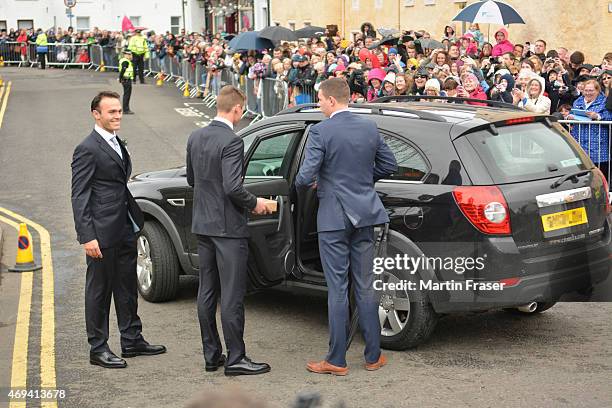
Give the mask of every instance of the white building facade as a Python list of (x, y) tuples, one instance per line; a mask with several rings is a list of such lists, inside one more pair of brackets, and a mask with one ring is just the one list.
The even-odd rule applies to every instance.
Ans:
[(206, 29), (214, 33), (219, 32), (233, 33), (248, 29), (260, 29), (268, 25), (269, 17), (269, 0), (76, 0), (76, 5), (72, 8), (67, 8), (63, 0), (0, 0), (0, 29), (39, 28), (45, 30), (56, 27), (66, 28), (71, 25), (77, 30), (87, 31), (97, 27), (101, 30), (120, 31), (123, 17), (126, 16), (130, 18), (134, 26), (142, 26), (160, 33), (170, 31), (176, 34), (183, 28), (188, 32), (202, 32)]

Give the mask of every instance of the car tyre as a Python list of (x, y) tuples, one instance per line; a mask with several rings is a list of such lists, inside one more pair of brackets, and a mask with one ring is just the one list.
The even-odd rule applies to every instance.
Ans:
[(138, 288), (139, 292), (144, 299), (150, 302), (159, 302), (175, 299), (179, 284), (179, 277), (181, 269), (178, 258), (169, 236), (161, 224), (155, 221), (146, 221), (137, 242), (138, 256), (137, 266)]
[[(381, 347), (390, 350), (404, 350), (416, 347), (424, 342), (431, 336), (438, 322), (438, 315), (434, 310), (426, 292), (421, 290), (407, 291), (396, 291), (392, 293), (388, 291), (382, 291), (379, 306), (379, 316), (381, 323)], [(412, 274), (404, 269), (386, 271), (376, 277), (384, 282), (392, 281), (397, 282), (402, 280), (415, 282), (418, 288), (420, 278), (418, 273)], [(391, 236), (388, 245), (387, 251), (388, 257), (393, 257), (397, 254), (404, 254), (394, 243), (397, 238)]]

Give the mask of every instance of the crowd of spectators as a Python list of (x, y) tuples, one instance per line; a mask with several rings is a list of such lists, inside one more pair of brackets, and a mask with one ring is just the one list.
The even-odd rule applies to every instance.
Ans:
[[(277, 84), (284, 83), (293, 103), (315, 102), (318, 84), (332, 76), (345, 78), (350, 85), (352, 102), (363, 102), (386, 96), (417, 95), (458, 97), (470, 100), (461, 102), (481, 106), (480, 100), (491, 100), (516, 105), (532, 112), (557, 114), (564, 119), (612, 120), (612, 52), (606, 53), (600, 60), (587, 62), (582, 51), (563, 48), (549, 49), (545, 40), (538, 39), (532, 43), (513, 43), (507, 29), (502, 28), (495, 33), (492, 42), (487, 42), (478, 24), (472, 24), (462, 36), (451, 26), (447, 26), (437, 35), (422, 31), (406, 30), (393, 37), (381, 37), (370, 23), (364, 23), (359, 32), (346, 39), (328, 30), (323, 36), (294, 42), (282, 42), (273, 49), (236, 52), (230, 49), (227, 38), (220, 34), (202, 33), (158, 34), (152, 31), (145, 31), (151, 58), (170, 58), (205, 67), (207, 90), (216, 91), (220, 83), (221, 71), (228, 70), (238, 77), (253, 79), (258, 87), (262, 79), (276, 79)], [(47, 32), (48, 42), (94, 44), (103, 46), (105, 65), (112, 65), (112, 60), (127, 46), (129, 33), (95, 29), (88, 32), (59, 29)], [(0, 32), (0, 45), (8, 41), (20, 43), (33, 42), (42, 30), (14, 30)], [(586, 126), (572, 128), (572, 133), (585, 147), (592, 145), (593, 130)], [(603, 127), (596, 133), (595, 139), (608, 139), (607, 128)]]

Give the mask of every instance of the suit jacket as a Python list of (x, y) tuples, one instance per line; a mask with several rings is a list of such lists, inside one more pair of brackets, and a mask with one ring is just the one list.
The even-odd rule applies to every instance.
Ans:
[(126, 223), (130, 223), (128, 212), (140, 230), (144, 224), (144, 217), (139, 207), (127, 187), (132, 168), (129, 154), (123, 143), (119, 140), (123, 156), (123, 161), (112, 147), (95, 130), (75, 148), (72, 161), (72, 191), (71, 198), (76, 232), (78, 241), (82, 244), (97, 239), (101, 248), (112, 247), (122, 239)]
[(319, 232), (345, 230), (344, 213), (356, 228), (386, 223), (389, 219), (383, 205), (374, 188), (374, 182), (397, 171), (397, 165), (395, 157), (379, 133), (376, 124), (372, 121), (350, 112), (340, 112), (329, 119), (321, 122), (311, 128), (306, 148), (305, 159), (296, 179), (296, 187), (306, 187), (316, 181), (319, 204), (317, 223)]
[(213, 121), (206, 127), (195, 131), (189, 136), (186, 159), (187, 167), (187, 181), (194, 189), (192, 227), (192, 232), (196, 234), (232, 238), (245, 238), (249, 236), (247, 224), (248, 210), (254, 209), (258, 198), (243, 187), (244, 165), (244, 141), (236, 135), (229, 126), (219, 121)]

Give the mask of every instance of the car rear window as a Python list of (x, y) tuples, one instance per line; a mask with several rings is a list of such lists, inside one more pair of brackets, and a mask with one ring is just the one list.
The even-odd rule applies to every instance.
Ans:
[(540, 123), (532, 123), (497, 128), (499, 134), (495, 135), (488, 131), (479, 131), (465, 135), (480, 157), (495, 183), (499, 184), (533, 180), (563, 175), (589, 168), (577, 150), (578, 146), (573, 146), (564, 135), (555, 129)]

